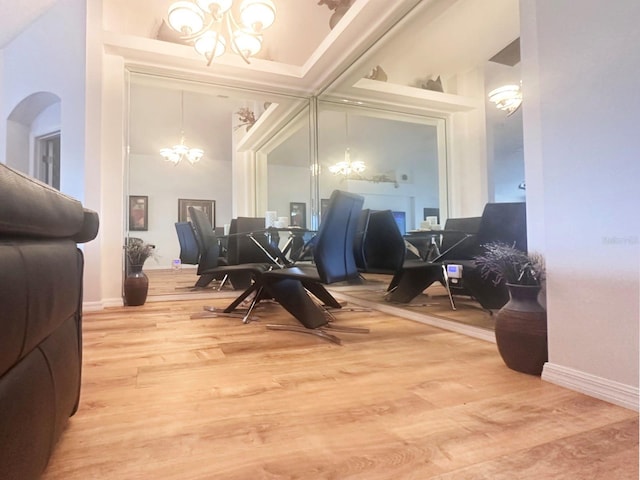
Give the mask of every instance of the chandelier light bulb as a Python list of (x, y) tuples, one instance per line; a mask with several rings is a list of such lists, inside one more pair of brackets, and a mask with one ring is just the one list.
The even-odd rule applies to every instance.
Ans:
[(272, 25), (275, 20), (276, 11), (275, 6), (271, 0), (244, 0), (241, 5), (240, 10), (240, 17), (243, 24), (258, 33)]
[(226, 51), (226, 43), (223, 37), (212, 31), (206, 31), (203, 35), (196, 39), (194, 46), (197, 52), (209, 59), (221, 56)]
[(204, 16), (198, 7), (190, 1), (180, 1), (170, 5), (168, 13), (168, 22), (171, 28), (185, 35), (190, 35), (203, 29), (204, 25)]
[(234, 33), (234, 41), (232, 45), (233, 50), (237, 53), (241, 53), (247, 57), (253, 56), (260, 51), (261, 47), (261, 38), (258, 36), (249, 34), (240, 30), (239, 30)]

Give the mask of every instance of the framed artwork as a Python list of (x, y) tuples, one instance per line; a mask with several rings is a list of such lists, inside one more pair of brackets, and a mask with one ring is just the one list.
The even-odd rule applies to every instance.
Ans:
[(188, 210), (188, 207), (194, 207), (206, 213), (213, 228), (215, 228), (215, 200), (182, 199), (178, 199), (178, 221), (181, 222), (191, 221)]
[(148, 231), (148, 196), (131, 195), (129, 198), (129, 231)]
[(321, 222), (324, 217), (325, 213), (329, 206), (329, 199), (325, 198), (320, 200), (320, 220)]
[(306, 228), (306, 203), (302, 202), (290, 202), (290, 226), (296, 226)]

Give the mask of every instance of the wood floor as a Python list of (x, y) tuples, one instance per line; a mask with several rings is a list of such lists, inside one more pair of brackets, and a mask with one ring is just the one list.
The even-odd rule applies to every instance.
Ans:
[[(304, 334), (267, 330), (266, 323), (296, 323), (276, 304), (266, 304), (259, 312), (260, 321), (244, 325), (236, 318), (190, 318), (202, 310), (203, 299), (152, 303), (140, 307), (116, 308), (84, 315), (84, 366), (81, 405), (61, 438), (43, 478), (47, 480), (128, 479), (235, 479), (248, 480), (271, 479), (441, 479), (555, 479), (638, 479), (638, 414), (507, 369), (491, 343), (376, 312), (338, 314), (340, 325), (370, 327), (371, 334), (341, 334), (342, 347)], [(218, 299), (210, 303), (224, 307), (230, 300)]]

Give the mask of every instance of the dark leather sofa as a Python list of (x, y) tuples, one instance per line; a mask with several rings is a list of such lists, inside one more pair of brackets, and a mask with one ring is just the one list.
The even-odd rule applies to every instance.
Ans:
[(82, 345), (81, 333), (83, 256), (76, 244), (94, 239), (98, 230), (98, 217), (96, 213), (83, 208), (79, 202), (0, 163), (0, 477), (5, 480), (27, 480), (39, 478), (46, 466), (55, 444), (62, 432), (68, 419), (77, 410), (80, 391)]

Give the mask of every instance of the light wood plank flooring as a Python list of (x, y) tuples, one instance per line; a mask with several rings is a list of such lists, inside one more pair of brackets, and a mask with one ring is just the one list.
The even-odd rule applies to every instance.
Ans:
[[(276, 304), (266, 304), (258, 314), (261, 320), (245, 325), (235, 318), (191, 318), (191, 314), (201, 312), (202, 299), (153, 303), (141, 307), (115, 308), (84, 315), (84, 366), (81, 405), (58, 443), (44, 480), (130, 479), (247, 479), (395, 479), (555, 479), (638, 479), (638, 414), (507, 369), (503, 364), (493, 344), (378, 312), (337, 314), (342, 325), (370, 327), (371, 334), (340, 334), (344, 345), (338, 346), (308, 335), (265, 329), (266, 322), (296, 322)], [(209, 303), (224, 307), (230, 300), (218, 299)]]

